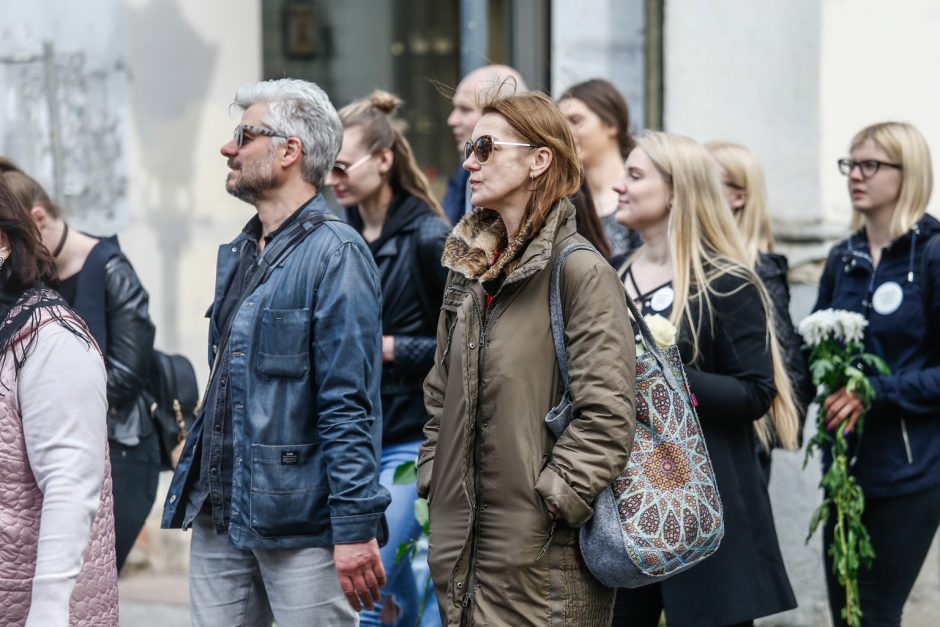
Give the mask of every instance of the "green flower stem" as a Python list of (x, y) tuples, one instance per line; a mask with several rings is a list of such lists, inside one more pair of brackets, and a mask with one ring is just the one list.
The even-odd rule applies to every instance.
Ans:
[[(845, 606), (841, 613), (844, 620), (852, 627), (860, 625), (862, 616), (858, 586), (858, 568), (863, 565), (869, 568), (875, 556), (869, 535), (861, 520), (865, 504), (863, 491), (849, 471), (848, 458), (848, 445), (843, 423), (839, 425), (834, 435), (827, 431), (822, 405), (829, 395), (843, 387), (860, 399), (866, 413), (874, 399), (874, 390), (858, 363), (887, 374), (888, 370), (881, 358), (863, 352), (862, 344), (852, 343), (844, 347), (829, 338), (813, 349), (810, 359), (810, 366), (814, 384), (822, 388), (816, 400), (820, 408), (816, 433), (808, 444), (804, 467), (815, 450), (831, 445), (832, 463), (821, 479), (820, 486), (824, 491), (824, 499), (813, 515), (809, 525), (808, 542), (819, 526), (826, 523), (831, 511), (835, 511), (836, 518), (833, 528), (833, 540), (827, 551), (832, 559), (833, 573), (845, 592)], [(855, 433), (860, 437), (864, 426), (864, 412), (855, 427)]]

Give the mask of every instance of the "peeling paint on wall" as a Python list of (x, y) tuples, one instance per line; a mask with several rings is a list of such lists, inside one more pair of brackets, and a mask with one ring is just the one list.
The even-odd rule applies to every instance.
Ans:
[(0, 118), (4, 122), (0, 149), (41, 181), (70, 217), (90, 230), (109, 231), (126, 215), (127, 179), (122, 150), (123, 108), (114, 105), (116, 98), (115, 90), (123, 88), (127, 73), (120, 66), (105, 70), (91, 68), (84, 53), (58, 53), (51, 44), (45, 44), (43, 54), (27, 57), (9, 57), (0, 59), (4, 67), (4, 112)]

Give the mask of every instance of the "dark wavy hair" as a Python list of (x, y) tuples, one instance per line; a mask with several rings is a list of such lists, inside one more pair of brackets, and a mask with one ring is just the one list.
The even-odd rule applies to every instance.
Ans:
[(39, 231), (30, 214), (16, 198), (5, 180), (4, 175), (0, 173), (0, 232), (6, 237), (9, 254), (0, 271), (0, 280), (7, 291), (23, 291), (40, 284), (54, 286), (58, 284), (57, 271), (53, 257), (43, 243)]
[(596, 78), (576, 84), (568, 88), (559, 98), (558, 103), (570, 97), (579, 100), (599, 117), (603, 123), (616, 129), (616, 136), (621, 156), (625, 159), (636, 143), (630, 133), (630, 118), (628, 105), (623, 96), (615, 86), (607, 80)]

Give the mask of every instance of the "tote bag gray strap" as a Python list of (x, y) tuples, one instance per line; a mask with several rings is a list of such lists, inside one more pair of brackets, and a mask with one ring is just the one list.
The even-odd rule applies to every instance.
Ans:
[[(563, 263), (567, 256), (578, 250), (589, 250), (599, 255), (595, 248), (588, 244), (573, 244), (562, 249), (555, 259), (550, 280), (550, 317), (553, 341), (557, 360), (564, 389), (564, 399), (569, 398), (569, 388), (570, 380), (568, 368), (568, 358), (565, 340), (565, 324), (560, 289), (560, 275)], [(655, 359), (661, 370), (668, 385), (674, 390), (680, 390), (678, 383), (651, 332), (643, 316), (633, 301), (624, 289), (625, 299), (631, 314), (639, 327), (642, 340), (647, 350)]]
[(680, 390), (678, 383), (673, 374), (672, 370), (669, 366), (644, 317), (637, 306), (624, 288), (627, 304), (632, 316), (636, 322), (639, 328), (643, 343), (648, 353), (652, 354), (660, 368), (667, 383), (671, 389), (678, 391)]
[(588, 244), (572, 244), (561, 250), (554, 262), (550, 283), (550, 317), (553, 341), (557, 360), (566, 396), (569, 388), (569, 378), (567, 354), (564, 331), (565, 325), (560, 290), (560, 274), (564, 260), (572, 253), (578, 250), (588, 250), (599, 254), (594, 247)]

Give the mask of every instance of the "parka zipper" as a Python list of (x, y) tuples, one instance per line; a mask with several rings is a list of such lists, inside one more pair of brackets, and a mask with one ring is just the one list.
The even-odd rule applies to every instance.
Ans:
[(914, 462), (908, 432), (905, 419), (901, 418), (900, 420), (902, 436), (904, 442), (908, 463), (911, 466)]
[(471, 603), (476, 591), (475, 568), (478, 547), (480, 522), (479, 518), (481, 509), (480, 505), (481, 449), (480, 441), (481, 437), (480, 422), (482, 391), (482, 376), (486, 338), (491, 321), (495, 318), (495, 299), (501, 291), (501, 287), (490, 301), (489, 314), (484, 316), (484, 311), (479, 305), (476, 294), (472, 295), (474, 308), (478, 318), (483, 323), (478, 346), (477, 377), (478, 381), (477, 388), (476, 409), (474, 419), (475, 428), (474, 445), (474, 497), (473, 510), (474, 514), (473, 536), (467, 582), (467, 588), (463, 600), (464, 612)]

